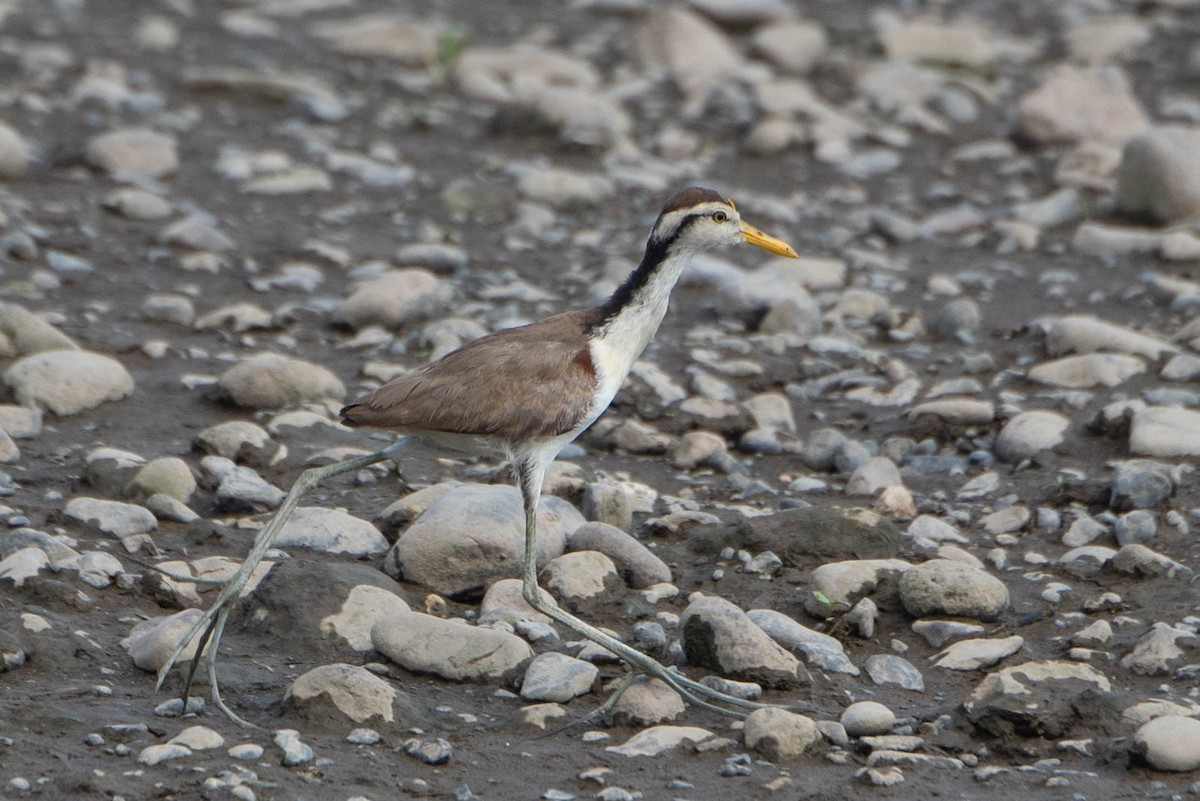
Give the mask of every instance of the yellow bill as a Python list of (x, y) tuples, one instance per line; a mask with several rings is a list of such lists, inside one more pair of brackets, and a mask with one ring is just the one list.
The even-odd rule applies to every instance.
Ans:
[(788, 243), (771, 236), (743, 221), (740, 224), (740, 232), (745, 242), (754, 245), (774, 254), (791, 258), (798, 258), (798, 254)]

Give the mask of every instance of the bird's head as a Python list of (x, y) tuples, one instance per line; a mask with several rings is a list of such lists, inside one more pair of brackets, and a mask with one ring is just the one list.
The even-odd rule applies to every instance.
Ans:
[(746, 243), (757, 246), (777, 255), (796, 258), (796, 251), (786, 242), (768, 235), (744, 221), (732, 200), (724, 199), (713, 190), (699, 187), (690, 187), (676, 193), (666, 203), (651, 232), (649, 243), (675, 253), (703, 251), (725, 246)]

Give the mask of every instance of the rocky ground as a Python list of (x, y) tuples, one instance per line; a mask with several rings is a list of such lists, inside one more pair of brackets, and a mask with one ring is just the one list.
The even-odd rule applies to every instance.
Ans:
[[(1200, 5), (1193, 0), (883, 4), (702, 0), (672, 6), (629, 0), (553, 3), (349, 0), (0, 0), (0, 342), (8, 404), (0, 407), (4, 531), (0, 536), (0, 786), (6, 797), (74, 798), (841, 799), (872, 791), (895, 798), (1177, 798), (1200, 793), (1199, 480), (1200, 426)], [(519, 557), (519, 503), (504, 466), (414, 453), (395, 470), (369, 468), (312, 491), (228, 625), (219, 668), (226, 701), (259, 729), (242, 728), (198, 698), (182, 717), (177, 674), (156, 694), (154, 671), (216, 591), (187, 577), (227, 577), (302, 468), (378, 448), (388, 437), (335, 424), (341, 403), (480, 334), (602, 299), (632, 266), (663, 199), (693, 182), (719, 188), (757, 225), (797, 246), (798, 262), (741, 250), (700, 259), (683, 279), (664, 327), (610, 410), (555, 466), (543, 506), (543, 582), (562, 604), (695, 677), (773, 706), (740, 721), (688, 706), (655, 682), (634, 684), (606, 720), (590, 718), (626, 671), (524, 606), (512, 580)]]

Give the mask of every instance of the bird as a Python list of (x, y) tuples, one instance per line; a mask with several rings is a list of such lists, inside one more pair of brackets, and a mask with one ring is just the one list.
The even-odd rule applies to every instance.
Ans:
[(658, 677), (693, 704), (734, 715), (759, 704), (723, 694), (689, 678), (559, 607), (537, 584), (537, 509), (546, 472), (562, 449), (587, 429), (610, 405), (633, 366), (661, 326), (674, 286), (695, 254), (746, 243), (783, 257), (797, 258), (793, 247), (745, 222), (733, 202), (712, 189), (690, 186), (670, 195), (652, 227), (640, 262), (604, 303), (594, 307), (567, 311), (518, 327), (503, 329), (469, 342), (441, 358), (383, 384), (341, 409), (340, 417), (345, 426), (385, 429), (398, 435), (397, 441), (380, 451), (304, 471), (290, 489), (269, 524), (262, 529), (245, 561), (223, 587), (212, 605), (183, 638), (157, 675), (159, 689), (186, 647), (203, 629), (183, 690), (184, 704), (205, 647), (213, 702), (233, 720), (248, 725), (222, 701), (216, 677), (216, 655), (225, 623), (245, 584), (305, 492), (327, 478), (389, 459), (396, 461), (410, 440), (460, 453), (500, 453), (508, 458), (522, 502), (524, 516), (523, 597), (531, 607), (583, 637), (609, 650), (630, 668), (630, 674)]

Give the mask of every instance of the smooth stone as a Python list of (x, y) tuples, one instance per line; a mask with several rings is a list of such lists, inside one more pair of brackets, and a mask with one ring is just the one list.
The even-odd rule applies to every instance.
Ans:
[(896, 719), (895, 713), (886, 706), (880, 703), (871, 701), (860, 701), (851, 704), (844, 709), (839, 719), (849, 736), (856, 737), (887, 734), (891, 729)]
[[(1113, 687), (1105, 675), (1089, 665), (1059, 660), (1038, 660), (1000, 669), (986, 676), (969, 695), (962, 706), (972, 724), (983, 732), (994, 736), (1018, 734), (1022, 736), (1041, 736), (1056, 739), (1069, 736), (1074, 726), (1083, 718), (1091, 723), (1096, 711), (1096, 702), (1092, 701), (1081, 710), (1076, 706), (1092, 693), (1099, 693), (1102, 700), (1107, 697)], [(1100, 700), (1102, 712), (1105, 702)]]
[(50, 567), (51, 562), (45, 551), (38, 547), (30, 546), (13, 551), (0, 561), (0, 579), (5, 579), (11, 581), (15, 587), (21, 587), (27, 579), (35, 577), (44, 569)]
[(120, 539), (146, 533), (157, 529), (157, 522), (152, 513), (143, 506), (115, 501), (83, 497), (79, 497), (69, 500), (63, 512), (66, 517), (97, 529)]
[[(436, 498), (404, 532), (385, 558), (383, 569), (389, 575), (419, 584), (445, 596), (453, 596), (485, 586), (498, 579), (521, 576), (524, 551), (524, 514), (520, 493), (512, 486), (460, 484)], [(539, 505), (537, 516), (537, 559), (540, 567), (563, 554), (567, 532), (577, 529), (586, 522), (575, 508), (561, 498), (545, 497)]]
[(1200, 216), (1200, 130), (1200, 126), (1166, 125), (1154, 128), (1126, 143), (1118, 171), (1115, 199), (1117, 208), (1122, 212), (1137, 217), (1146, 217), (1159, 224), (1172, 224)]
[(1134, 746), (1150, 765), (1160, 770), (1182, 772), (1200, 770), (1200, 719), (1178, 715), (1165, 715), (1143, 724), (1134, 735)]
[(850, 495), (874, 495), (881, 490), (890, 487), (903, 485), (899, 470), (891, 459), (883, 456), (877, 456), (868, 460), (856, 468), (847, 481), (846, 493)]
[(286, 493), (268, 482), (252, 469), (237, 465), (228, 459), (218, 456), (206, 456), (200, 461), (201, 472), (206, 475), (209, 481), (217, 485), (216, 495), (217, 507), (221, 511), (232, 512), (260, 511), (265, 508), (275, 508), (281, 503)]
[(385, 553), (389, 546), (382, 533), (370, 522), (355, 517), (343, 511), (321, 507), (298, 507), (282, 528), (274, 544), (278, 548), (303, 547), (325, 553), (340, 553), (361, 556)]
[(995, 406), (992, 402), (973, 399), (951, 399), (950, 398), (923, 402), (910, 409), (906, 416), (914, 420), (926, 415), (939, 418), (947, 422), (962, 425), (980, 425), (989, 423), (995, 419), (996, 411)]
[(1115, 387), (1147, 371), (1145, 362), (1136, 356), (1117, 353), (1088, 353), (1080, 355), (1064, 357), (1036, 365), (1028, 371), (1027, 376), (1030, 380), (1058, 387), (1077, 389), (1084, 389), (1098, 386)]
[(1095, 621), (1072, 635), (1070, 639), (1071, 644), (1086, 647), (1106, 645), (1111, 640), (1113, 633), (1112, 625), (1106, 620), (1101, 619)]
[(1135, 412), (1130, 426), (1129, 447), (1132, 454), (1163, 458), (1200, 456), (1200, 412), (1176, 407), (1148, 407)]
[(196, 489), (196, 481), (187, 463), (178, 457), (160, 457), (142, 466), (131, 481), (128, 488), (131, 493), (140, 497), (147, 497), (157, 494), (162, 494), (176, 499), (185, 504), (189, 501)]
[(414, 611), (382, 619), (372, 627), (372, 641), (376, 649), (407, 670), (436, 675), (450, 680), (465, 681), (489, 680), (504, 677), (532, 656), (532, 651), (520, 637), (494, 629), (470, 626), (459, 621), (445, 620)]
[(1029, 411), (1017, 415), (1007, 422), (996, 439), (995, 448), (997, 456), (1003, 460), (1012, 462), (1031, 457), (1043, 451), (1053, 449), (1063, 442), (1063, 435), (1069, 425), (1069, 420), (1061, 415), (1052, 412), (1040, 411)]
[(789, 651), (802, 653), (805, 664), (823, 671), (859, 675), (859, 669), (850, 661), (841, 642), (835, 638), (808, 628), (782, 613), (771, 609), (757, 609), (747, 612), (747, 616), (773, 639)]
[(0, 354), (6, 357), (25, 356), (47, 351), (64, 350), (79, 350), (79, 346), (69, 337), (57, 329), (41, 316), (33, 313), (16, 304), (0, 301)]
[(1109, 529), (1103, 524), (1088, 515), (1081, 513), (1075, 519), (1061, 538), (1062, 543), (1071, 548), (1078, 548), (1089, 544), (1109, 533)]
[(341, 663), (318, 666), (304, 673), (292, 683), (285, 696), (285, 703), (305, 720), (308, 729), (335, 732), (343, 732), (355, 726), (367, 725), (373, 728), (391, 728), (404, 729), (420, 724), (422, 716), (414, 709), (411, 701), (391, 684), (362, 667)]
[(158, 194), (134, 187), (123, 187), (113, 190), (104, 197), (103, 204), (106, 208), (116, 212), (127, 218), (138, 220), (158, 220), (169, 216), (173, 210), (172, 204)]
[(0, 120), (0, 178), (12, 178), (22, 175), (26, 170), (30, 156), (30, 149), (27, 141), (19, 132), (5, 121)]
[[(138, 668), (156, 673), (166, 662), (170, 655), (190, 628), (203, 617), (203, 611), (192, 608), (164, 617), (148, 619), (135, 625), (128, 636), (119, 643), (130, 656)], [(179, 663), (188, 662), (195, 658), (200, 636), (198, 632), (179, 657)]]
[(141, 765), (152, 766), (168, 761), (182, 758), (192, 755), (192, 750), (184, 745), (177, 743), (165, 743), (148, 746), (139, 753), (137, 760)]
[(539, 574), (539, 582), (543, 587), (552, 592), (559, 601), (569, 608), (578, 609), (581, 605), (602, 597), (611, 597), (623, 588), (616, 566), (606, 555), (596, 551), (573, 551), (550, 560)]
[(972, 639), (960, 641), (951, 645), (938, 654), (934, 667), (964, 671), (979, 670), (993, 665), (1019, 651), (1024, 646), (1024, 639), (1016, 635), (1000, 639)]
[(56, 350), (37, 353), (20, 359), (11, 365), (4, 374), (4, 382), (12, 390), (19, 404), (45, 408), (59, 416), (68, 416), (97, 407), (104, 403), (121, 400), (134, 392), (134, 380), (124, 366), (113, 358), (101, 354), (75, 350)]
[(687, 707), (681, 696), (661, 679), (641, 677), (624, 691), (611, 710), (612, 721), (617, 725), (628, 725), (641, 727), (652, 726), (673, 720), (686, 712)]
[(195, 450), (221, 456), (239, 463), (244, 463), (254, 467), (264, 467), (271, 463), (279, 451), (279, 445), (273, 441), (266, 429), (252, 422), (235, 420), (222, 423), (203, 429), (195, 436), (192, 445)]
[(911, 563), (898, 559), (866, 559), (825, 563), (812, 570), (809, 576), (809, 592), (803, 596), (804, 608), (811, 614), (817, 617), (824, 618), (843, 609), (848, 610), (860, 598), (874, 592), (883, 578), (890, 575), (901, 574), (913, 568)]
[(1003, 582), (981, 569), (954, 560), (934, 559), (913, 567), (902, 575), (899, 582), (900, 598), (906, 610), (915, 617), (930, 615), (946, 615), (976, 618), (986, 621), (993, 620), (1009, 606), (1009, 591)]
[(581, 526), (568, 535), (567, 544), (572, 551), (597, 551), (609, 557), (616, 565), (624, 582), (631, 588), (643, 589), (662, 583), (669, 583), (672, 579), (670, 567), (639, 541), (619, 528), (600, 522), (589, 522)]
[(699, 727), (687, 726), (658, 725), (637, 733), (621, 745), (606, 747), (606, 751), (623, 756), (636, 757), (642, 756), (653, 757), (667, 753), (687, 743), (698, 744), (715, 736), (711, 731)]
[(710, 668), (727, 677), (760, 683), (772, 687), (792, 687), (799, 684), (800, 662), (774, 641), (740, 609), (729, 601), (713, 596), (700, 596), (691, 601), (679, 619), (683, 649), (689, 664)]
[(599, 674), (599, 669), (591, 663), (556, 652), (547, 652), (534, 657), (527, 668), (522, 684), (520, 694), (526, 700), (564, 703), (590, 692)]
[(312, 747), (302, 742), (299, 738), (299, 732), (291, 729), (276, 730), (273, 741), (283, 752), (283, 765), (290, 767), (310, 763), (315, 757), (315, 753)]
[(1135, 642), (1133, 649), (1120, 660), (1121, 666), (1139, 675), (1155, 675), (1172, 673), (1172, 662), (1183, 659), (1188, 656), (1178, 643), (1182, 640), (1194, 653), (1200, 641), (1195, 631), (1181, 626), (1177, 627), (1161, 622), (1155, 622), (1150, 629)]
[(986, 630), (982, 625), (950, 620), (927, 620), (915, 620), (910, 628), (927, 642), (931, 648), (938, 649), (950, 642), (957, 639), (983, 634)]
[(318, 403), (327, 399), (342, 400), (347, 392), (340, 379), (326, 368), (304, 360), (273, 353), (262, 353), (243, 360), (224, 372), (216, 385), (221, 398), (235, 405), (255, 409), (274, 409), (295, 407), (308, 403)]
[(0, 404), (0, 428), (9, 436), (14, 439), (32, 438), (38, 436), (42, 430), (43, 416), (41, 410), (35, 408)]
[(435, 310), (449, 301), (452, 292), (450, 284), (425, 268), (408, 268), (388, 271), (379, 276), (361, 282), (334, 312), (334, 322), (358, 329), (373, 325), (395, 328), (429, 315)]
[(89, 162), (115, 176), (142, 175), (154, 178), (160, 178), (173, 174), (180, 164), (175, 137), (147, 129), (130, 128), (107, 132), (94, 137), (86, 144), (86, 154)]
[(947, 302), (936, 311), (931, 321), (931, 327), (935, 334), (944, 339), (954, 339), (969, 341), (973, 333), (978, 330), (982, 322), (982, 313), (977, 302), (968, 298), (955, 298)]
[(480, 604), (479, 615), (479, 623), (488, 624), (503, 621), (515, 626), (523, 622), (530, 622), (549, 625), (553, 620), (532, 607), (523, 597), (523, 580), (514, 578), (495, 581), (488, 588)]
[(800, 757), (822, 740), (822, 736), (813, 720), (803, 715), (779, 708), (768, 707), (755, 710), (748, 715), (744, 723), (743, 736), (746, 746), (758, 752), (773, 762)]
[(200, 516), (184, 503), (173, 497), (159, 493), (148, 496), (144, 503), (145, 507), (160, 521), (191, 523), (199, 520)]
[(170, 739), (169, 744), (183, 745), (193, 751), (207, 750), (222, 747), (226, 741), (219, 733), (208, 727), (200, 725), (192, 725)]
[(909, 526), (906, 533), (911, 537), (918, 540), (924, 539), (935, 543), (948, 542), (969, 543), (969, 539), (962, 535), (956, 527), (945, 521), (927, 514), (923, 514), (915, 518)]
[(1042, 83), (1020, 99), (1018, 107), (1018, 124), (1024, 135), (1039, 143), (1070, 143), (1082, 141), (1099, 141), (1119, 146), (1147, 129), (1147, 118), (1124, 72), (1115, 66), (1081, 67), (1064, 64), (1052, 69)]
[(1157, 532), (1157, 523), (1153, 514), (1144, 510), (1137, 510), (1118, 516), (1114, 531), (1117, 541), (1122, 546), (1133, 543), (1143, 543), (1148, 542), (1154, 538)]
[(1128, 327), (1122, 326), (1088, 315), (1070, 315), (1051, 319), (1045, 323), (1047, 353), (1053, 357), (1072, 352), (1082, 354), (1104, 351), (1133, 354), (1156, 360), (1164, 354), (1176, 352), (1176, 348), (1165, 341), (1140, 333)]
[(923, 692), (925, 688), (924, 678), (920, 671), (910, 662), (902, 657), (892, 654), (876, 654), (867, 658), (864, 664), (864, 668), (874, 684), (879, 685), (894, 684), (904, 689), (916, 692)]
[(991, 513), (980, 520), (979, 525), (989, 534), (993, 536), (1015, 532), (1024, 529), (1029, 523), (1032, 517), (1030, 510), (1024, 506), (1011, 506)]
[(410, 610), (408, 604), (396, 594), (380, 587), (363, 584), (353, 587), (338, 611), (320, 620), (320, 630), (323, 635), (337, 637), (355, 651), (364, 652), (374, 649), (371, 634), (374, 625), (383, 619), (402, 615)]

